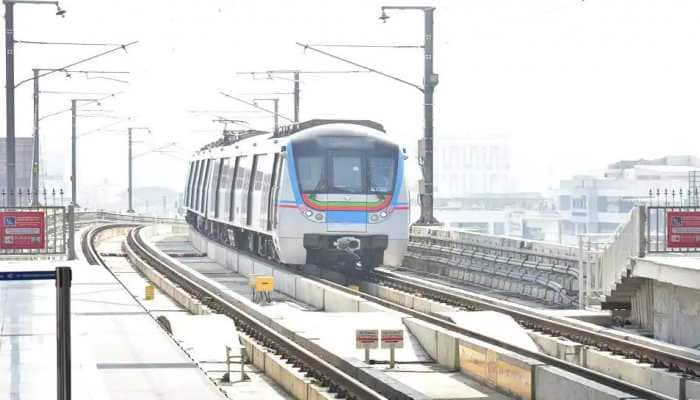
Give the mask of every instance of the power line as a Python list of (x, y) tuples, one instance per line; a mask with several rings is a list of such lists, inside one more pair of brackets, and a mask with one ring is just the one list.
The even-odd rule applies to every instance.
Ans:
[(102, 131), (103, 131), (107, 132), (111, 130), (106, 129), (122, 123), (130, 120), (130, 118), (122, 118), (121, 120), (107, 124), (97, 128), (82, 133), (77, 137), (81, 137), (85, 136)]
[[(104, 97), (87, 101), (82, 104), (86, 104), (97, 103), (106, 99), (115, 97), (125, 92), (117, 92)], [(59, 115), (63, 113), (69, 112), (73, 109), (72, 108), (68, 108), (63, 110), (57, 111), (53, 113), (45, 115), (39, 118), (39, 122), (40, 121), (53, 116)]]
[(86, 79), (91, 80), (96, 79), (100, 79), (113, 81), (126, 84), (128, 84), (131, 82), (124, 80), (122, 80), (114, 78), (98, 76), (96, 77), (92, 77), (86, 76)]
[(423, 45), (401, 45), (389, 44), (385, 45), (377, 44), (379, 45), (365, 44), (329, 44), (320, 43), (316, 44), (309, 44), (310, 46), (321, 47), (334, 47), (357, 48), (394, 48), (398, 49), (417, 48), (423, 48)]
[(67, 91), (39, 91), (39, 93), (44, 94), (51, 94), (72, 95), (107, 95), (110, 93), (104, 92), (89, 92)]
[(120, 46), (123, 44), (117, 43), (99, 43), (77, 42), (60, 42), (38, 41), (14, 40), (14, 43), (23, 44), (46, 45), (59, 45), (82, 46)]
[(391, 75), (378, 70), (355, 62), (350, 60), (324, 51), (319, 49), (315, 48), (308, 44), (304, 44), (297, 42), (296, 44), (304, 48), (304, 50), (309, 49), (313, 51), (327, 56), (367, 70), (368, 72), (372, 72), (388, 78), (405, 84), (415, 88), (423, 92), (424, 88), (418, 85), (397, 77)]
[(131, 42), (92, 56), (78, 61), (70, 64), (58, 69), (49, 71), (42, 74), (40, 74), (35, 77), (28, 78), (19, 82), (15, 87), (16, 88), (24, 83), (52, 74), (60, 70), (66, 70), (71, 67), (81, 64), (122, 49), (125, 51), (127, 47), (138, 43), (138, 41)]
[(294, 122), (295, 121), (279, 113), (276, 113), (273, 111), (266, 109), (255, 104), (239, 98), (225, 93), (220, 91), (219, 93), (225, 96), (240, 102), (248, 105), (257, 109), (261, 110), (270, 114), (276, 115), (290, 122)]

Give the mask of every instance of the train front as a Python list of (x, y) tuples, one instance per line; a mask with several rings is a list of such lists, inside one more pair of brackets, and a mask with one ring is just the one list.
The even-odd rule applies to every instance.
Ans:
[(303, 244), (306, 255), (306, 264), (313, 264), (323, 268), (332, 268), (345, 273), (365, 272), (379, 265), (399, 265), (408, 240), (409, 208), (403, 173), (404, 154), (396, 144), (388, 140), (382, 131), (363, 126), (350, 124), (331, 124), (308, 129), (291, 137), (287, 149), (287, 156), (291, 188), (293, 192), (298, 213), (303, 219), (296, 226), (279, 227), (283, 230), (292, 229)]

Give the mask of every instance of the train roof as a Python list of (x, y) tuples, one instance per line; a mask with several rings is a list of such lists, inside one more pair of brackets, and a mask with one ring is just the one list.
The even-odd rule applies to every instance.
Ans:
[(379, 123), (369, 120), (327, 119), (314, 119), (308, 121), (284, 126), (274, 132), (256, 131), (241, 131), (236, 135), (228, 135), (204, 146), (193, 154), (194, 159), (208, 158), (215, 154), (216, 156), (231, 155), (228, 153), (264, 153), (269, 152), (269, 146), (272, 145), (281, 147), (286, 144), (288, 140), (329, 136), (334, 136), (338, 134), (338, 128), (342, 129), (344, 135), (357, 136), (369, 136), (390, 141), (381, 134), (385, 133), (384, 127)]

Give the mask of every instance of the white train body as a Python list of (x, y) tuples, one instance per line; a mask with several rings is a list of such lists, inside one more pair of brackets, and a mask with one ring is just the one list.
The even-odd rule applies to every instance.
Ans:
[(334, 121), (312, 120), (273, 134), (262, 134), (240, 140), (228, 146), (214, 147), (196, 153), (191, 161), (186, 190), (187, 220), (195, 229), (220, 242), (292, 265), (312, 264), (345, 272), (367, 271), (378, 265), (399, 265), (408, 242), (409, 208), (407, 191), (404, 182), (404, 151), (386, 137), (381, 125), (367, 121)]

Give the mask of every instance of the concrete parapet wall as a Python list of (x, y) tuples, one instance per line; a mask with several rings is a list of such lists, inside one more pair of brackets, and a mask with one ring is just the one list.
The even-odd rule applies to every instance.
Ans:
[(574, 363), (605, 374), (678, 399), (684, 386), (688, 399), (696, 398), (700, 400), (700, 381), (686, 380), (682, 374), (671, 372), (663, 368), (655, 368), (650, 364), (643, 363), (607, 352), (572, 342), (566, 339), (551, 336), (537, 332), (532, 331), (528, 332), (543, 352), (551, 356)]
[(282, 387), (297, 400), (328, 400), (338, 398), (333, 394), (329, 393), (327, 389), (321, 387), (313, 383), (310, 379), (305, 377), (305, 374), (289, 364), (279, 356), (269, 352), (261, 345), (246, 335), (240, 333), (240, 339), (245, 349), (248, 360), (259, 370), (267, 375)]
[(675, 344), (691, 347), (700, 345), (700, 301), (700, 290), (692, 289), (658, 281), (654, 281), (652, 286), (653, 294), (653, 330), (655, 338)]
[(620, 391), (613, 389), (607, 387), (552, 366), (538, 366), (535, 370), (535, 385), (536, 389), (535, 400), (643, 400), (636, 397)]
[(458, 369), (471, 378), (521, 399), (529, 400), (533, 399), (534, 388), (532, 379), (534, 366), (543, 365), (537, 361), (475, 339), (446, 330), (414, 318), (405, 318), (404, 323), (412, 334), (418, 339), (422, 346), (440, 365), (453, 369)]

